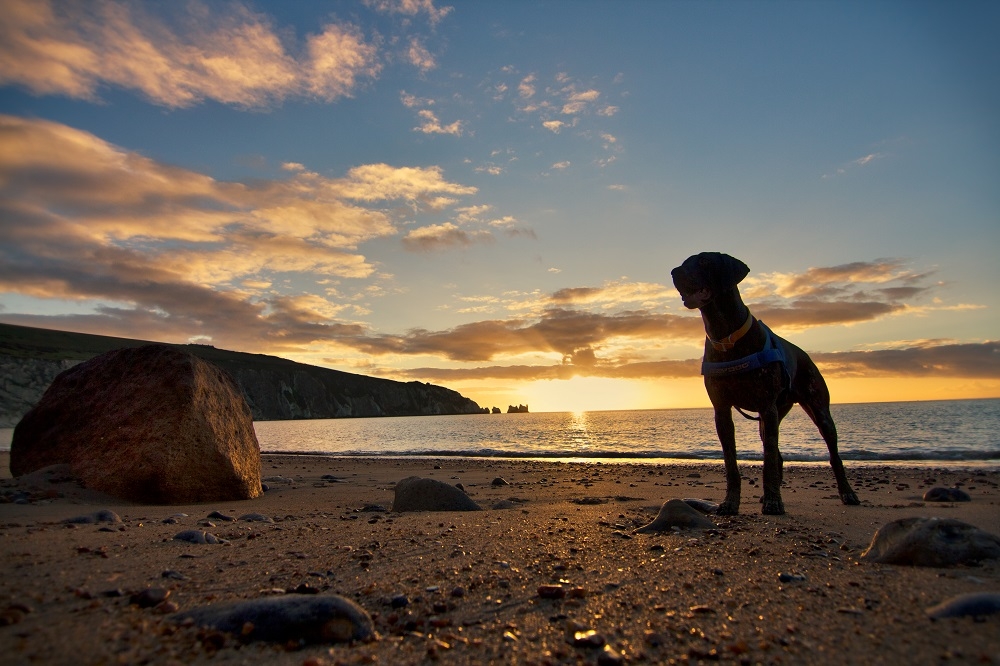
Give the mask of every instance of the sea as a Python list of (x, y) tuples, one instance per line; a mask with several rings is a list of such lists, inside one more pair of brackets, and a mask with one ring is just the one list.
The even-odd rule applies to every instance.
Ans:
[[(309, 454), (336, 456), (509, 458), (569, 461), (639, 462), (721, 461), (721, 449), (716, 436), (712, 409), (673, 409), (339, 419), (254, 422), (262, 452)], [(840, 455), (846, 461), (867, 464), (1000, 469), (1000, 399), (836, 404), (830, 407), (838, 430)], [(797, 406), (781, 424), (780, 447), (785, 462), (812, 463), (828, 461), (828, 450), (814, 425)], [(746, 462), (763, 459), (757, 424), (735, 413), (738, 457)], [(13, 429), (0, 429), (0, 450), (9, 449)]]

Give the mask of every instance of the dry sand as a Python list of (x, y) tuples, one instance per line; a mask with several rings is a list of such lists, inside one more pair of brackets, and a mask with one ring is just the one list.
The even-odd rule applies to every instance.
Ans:
[[(856, 508), (841, 505), (827, 465), (786, 465), (783, 517), (759, 515), (760, 465), (743, 465), (743, 514), (734, 518), (714, 517), (717, 531), (634, 535), (668, 498), (722, 499), (724, 487), (721, 464), (597, 464), (467, 459), (358, 459), (263, 455), (264, 477), (285, 477), (258, 500), (184, 506), (129, 505), (87, 494), (70, 482), (10, 480), (6, 454), (0, 454), (0, 491), (10, 497), (17, 487), (30, 493), (30, 503), (0, 505), (0, 663), (89, 664), (123, 663), (412, 664), (433, 660), (450, 664), (693, 663), (697, 662), (855, 664), (1000, 663), (1000, 616), (931, 621), (924, 610), (956, 594), (1000, 591), (1000, 564), (942, 569), (870, 564), (858, 560), (878, 526), (905, 516), (955, 517), (997, 534), (1000, 530), (1000, 473), (945, 471), (931, 468), (847, 467), (863, 503)], [(337, 594), (355, 600), (373, 616), (379, 638), (368, 643), (306, 646), (243, 643), (238, 638), (170, 621), (171, 611), (289, 592), (296, 589)], [(387, 513), (359, 511), (368, 504), (392, 508), (393, 483), (412, 474), (461, 484), (482, 507), (510, 499), (514, 508), (469, 512)], [(934, 504), (920, 502), (925, 488), (958, 484), (973, 496), (970, 503)], [(65, 525), (61, 520), (107, 508), (121, 515), (121, 525)], [(179, 531), (202, 528), (230, 542), (225, 545), (196, 545), (172, 540)], [(254, 512), (273, 517), (274, 523), (203, 522), (213, 509), (234, 516)], [(147, 588), (167, 590), (170, 596), (159, 607), (139, 608), (129, 597)], [(574, 632), (593, 629), (611, 650), (573, 645)], [(541, 598), (539, 586), (558, 583), (573, 591), (562, 599)], [(492, 486), (498, 476), (511, 485)]]

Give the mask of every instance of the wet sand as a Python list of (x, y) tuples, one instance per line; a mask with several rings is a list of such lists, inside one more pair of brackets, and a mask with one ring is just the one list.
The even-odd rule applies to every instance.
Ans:
[[(72, 482), (10, 480), (7, 454), (0, 454), (0, 493), (9, 501), (0, 505), (0, 663), (417, 664), (432, 660), (450, 664), (740, 663), (877, 664), (1000, 663), (1000, 617), (930, 620), (925, 609), (953, 596), (971, 592), (1000, 592), (1000, 562), (946, 569), (870, 564), (858, 560), (878, 526), (905, 516), (955, 517), (996, 534), (1000, 531), (1000, 473), (929, 468), (847, 467), (862, 506), (842, 506), (828, 465), (786, 465), (783, 516), (760, 516), (761, 467), (743, 464), (743, 505), (739, 517), (712, 517), (718, 530), (634, 535), (669, 498), (723, 499), (722, 464), (596, 464), (470, 459), (349, 459), (264, 454), (263, 475), (271, 489), (255, 501), (177, 506), (131, 505), (87, 493)], [(378, 639), (364, 643), (302, 646), (252, 642), (170, 620), (170, 614), (210, 604), (292, 593), (338, 594), (358, 602), (373, 617)], [(508, 508), (471, 512), (398, 513), (361, 510), (372, 505), (392, 508), (394, 482), (413, 475), (459, 484), (484, 508), (506, 499)], [(972, 502), (937, 504), (920, 501), (927, 487), (958, 485), (972, 496)], [(67, 525), (62, 520), (103, 509), (119, 513), (123, 523)], [(185, 529), (204, 529), (229, 543), (197, 545), (172, 539)], [(163, 603), (144, 609), (130, 599), (147, 587), (170, 593)], [(275, 522), (205, 520), (212, 510), (235, 517), (259, 512)], [(609, 648), (589, 647), (575, 635), (592, 629)], [(564, 598), (545, 598), (538, 593), (543, 585), (563, 585)], [(499, 476), (510, 485), (491, 484)]]

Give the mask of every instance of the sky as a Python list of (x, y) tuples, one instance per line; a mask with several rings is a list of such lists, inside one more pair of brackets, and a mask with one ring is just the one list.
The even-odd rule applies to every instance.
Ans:
[(442, 2), (431, 0), (139, 2), (0, 0), (0, 322), (261, 353), (352, 372), (445, 385), (487, 407), (526, 403), (535, 412), (708, 406), (699, 370), (705, 335), (698, 312), (683, 308), (669, 270), (700, 251), (728, 252), (751, 267), (740, 291), (755, 315), (812, 355), (827, 379), (835, 403), (1000, 396), (1000, 42), (1000, 4), (989, 2), (578, 1)]

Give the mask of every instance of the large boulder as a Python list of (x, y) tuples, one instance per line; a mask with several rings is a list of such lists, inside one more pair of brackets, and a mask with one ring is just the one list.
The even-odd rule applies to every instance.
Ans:
[(67, 464), (87, 488), (138, 503), (168, 504), (249, 499), (261, 494), (260, 452), (249, 409), (237, 384), (216, 365), (164, 344), (111, 351), (59, 374), (36, 406), (23, 417), (14, 430), (11, 446), (10, 469), (15, 477), (55, 464)]

